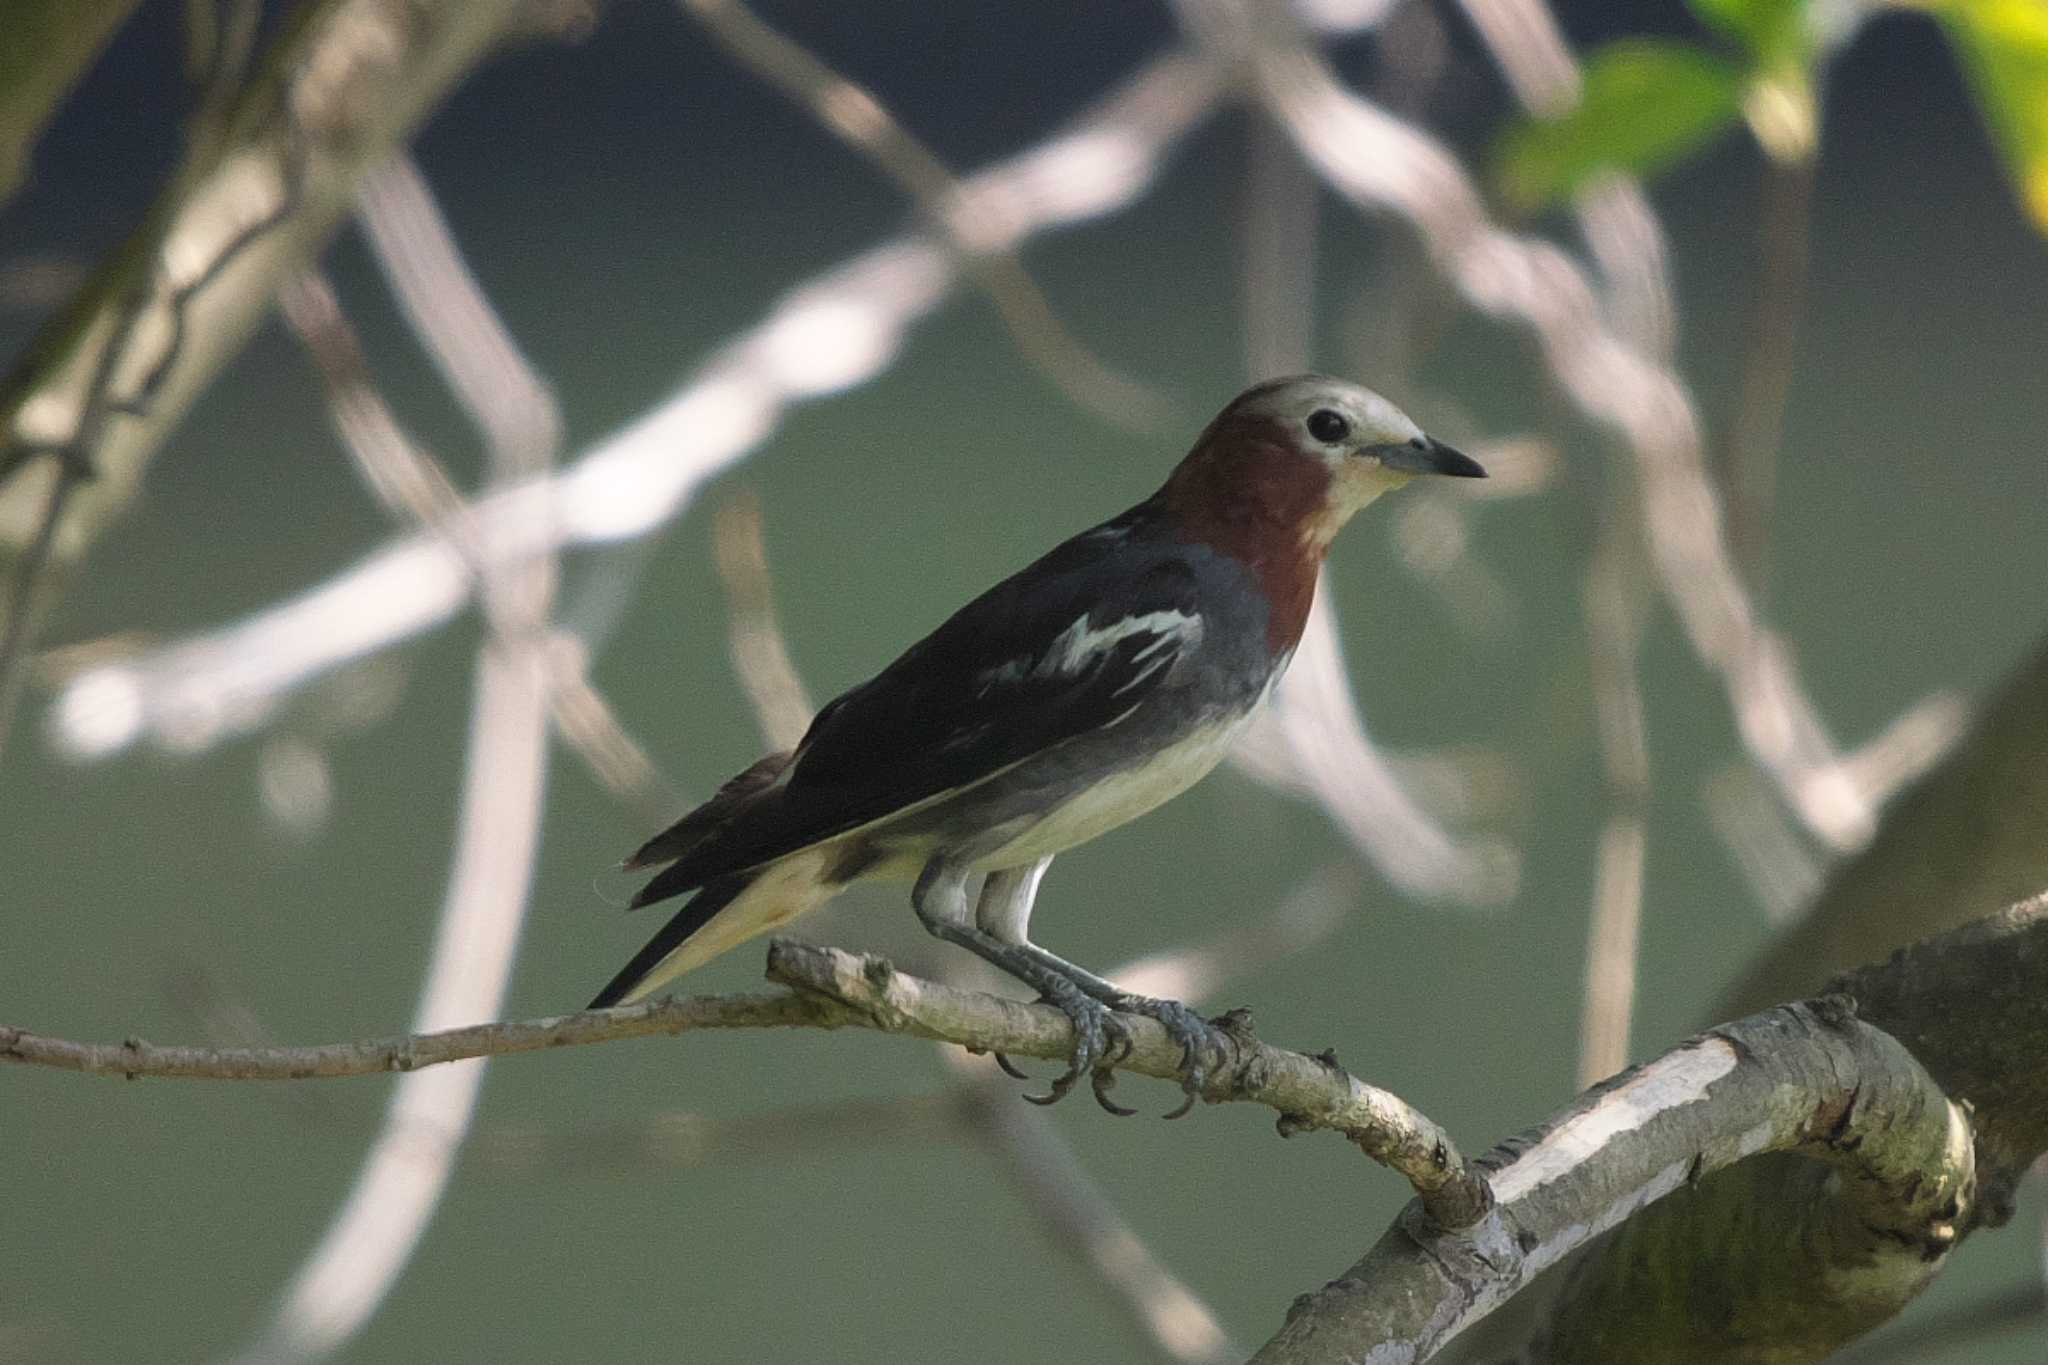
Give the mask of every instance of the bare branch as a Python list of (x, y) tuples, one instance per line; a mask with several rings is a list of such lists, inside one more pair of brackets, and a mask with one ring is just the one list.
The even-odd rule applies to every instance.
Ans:
[[(495, 583), (485, 578), (496, 561), (481, 538), (484, 534), (441, 463), (405, 431), (374, 382), (356, 334), (324, 274), (311, 270), (287, 281), (280, 293), (281, 312), (318, 366), (334, 423), (363, 480), (394, 517), (439, 534), (483, 586), (484, 617), (499, 640), (517, 646), (536, 628), (528, 623), (538, 605), (510, 599), (518, 585), (500, 572)], [(555, 417), (552, 399), (525, 368), (486, 303), (466, 300), (461, 285), (426, 278), (458, 255), (449, 240), (429, 246), (413, 243), (390, 272), (415, 301), (409, 311), (436, 340), (429, 345), (473, 415), (485, 428), (501, 477), (544, 471), (554, 446)], [(679, 801), (588, 678), (588, 650), (568, 632), (552, 630), (540, 645), (552, 720), (600, 784), (651, 821), (670, 818)], [(385, 197), (404, 205), (406, 227), (387, 223), (375, 242), (444, 231), (438, 214), (412, 201), (426, 187), (401, 181), (405, 190), (385, 189)], [(539, 427), (522, 436), (507, 417), (523, 413)], [(459, 280), (473, 284), (464, 265)]]
[(858, 1020), (814, 998), (787, 992), (752, 995), (671, 998), (618, 1010), (584, 1012), (520, 1022), (482, 1024), (427, 1033), (305, 1047), (199, 1047), (153, 1044), (135, 1037), (118, 1044), (73, 1042), (0, 1025), (0, 1060), (48, 1067), (108, 1078), (273, 1081), (340, 1078), (408, 1072), (462, 1060), (710, 1029), (792, 1027), (835, 1027)]
[[(68, 500), (85, 474), (77, 462), (52, 459), (41, 465), (47, 484), (35, 534), (19, 553), (10, 557), (4, 601), (0, 601), (0, 756), (4, 754), (11, 723), (27, 678), (35, 640), (50, 593), (46, 573), (50, 565), (58, 531)], [(32, 483), (32, 470), (21, 482)]]
[(733, 57), (769, 85), (810, 112), (826, 130), (864, 156), (914, 199), (927, 221), (947, 236), (976, 282), (986, 292), (1025, 359), (1082, 406), (1119, 426), (1142, 429), (1162, 425), (1171, 413), (1163, 397), (1111, 369), (1070, 334), (1015, 252), (1006, 223), (991, 217), (930, 149), (912, 135), (871, 91), (831, 69), (812, 52), (767, 24), (736, 0), (678, 0)]
[[(880, 959), (778, 939), (769, 947), (768, 976), (792, 989), (789, 993), (661, 1000), (625, 1008), (321, 1046), (289, 1048), (197, 1048), (154, 1045), (135, 1038), (120, 1044), (92, 1044), (45, 1037), (20, 1028), (0, 1027), (0, 1061), (39, 1065), (108, 1077), (237, 1080), (287, 1080), (374, 1075), (478, 1058), (709, 1029), (805, 1026), (827, 1028), (854, 1026), (1020, 1056), (1064, 1059), (1072, 1052), (1072, 1025), (1059, 1010), (910, 978)], [(1327, 1059), (1274, 1048), (1251, 1037), (1240, 1021), (1229, 1017), (1232, 1059), (1214, 1072), (1203, 1097), (1207, 1102), (1248, 1101), (1278, 1110), (1284, 1135), (1321, 1129), (1337, 1132), (1409, 1180), (1447, 1226), (1467, 1225), (1484, 1211), (1484, 1196), (1448, 1135), (1402, 1099), (1360, 1081)], [(1120, 1014), (1134, 1044), (1115, 1068), (1161, 1079), (1179, 1079), (1182, 1051), (1155, 1020)]]
[[(484, 54), (525, 0), (314, 0), (294, 19), (220, 118), (225, 135), (200, 139), (142, 223), (68, 308), (50, 322), (17, 371), (0, 384), (0, 543), (13, 538), (23, 524), (21, 467), (36, 453), (65, 450), (96, 475), (66, 506), (53, 551), (58, 564), (69, 562), (137, 488), (144, 466), (186, 409), (259, 320), (280, 280), (309, 260), (351, 204), (357, 183)], [(96, 426), (102, 391), (116, 395), (111, 422)]]
[[(641, 538), (682, 512), (702, 483), (764, 442), (788, 404), (861, 383), (888, 368), (908, 327), (935, 309), (951, 287), (957, 264), (949, 245), (927, 232), (894, 239), (786, 293), (759, 323), (726, 345), (678, 392), (549, 479), (480, 498), (470, 510), (499, 553), (514, 559), (574, 545)], [(237, 624), (74, 677), (58, 699), (53, 721), (58, 742), (75, 757), (104, 757), (147, 735), (199, 748), (260, 721), (278, 697), (339, 665), (445, 621), (465, 603), (473, 585), (470, 576), (437, 534), (408, 536), (320, 585)], [(964, 191), (1002, 214), (1012, 245), (1033, 233), (1117, 210), (1141, 196), (1169, 147), (1213, 105), (1218, 81), (1208, 62), (1176, 52), (1151, 62), (1061, 133), (962, 182)]]
[[(1975, 1170), (1968, 1121), (1903, 1046), (1835, 1003), (1776, 1008), (1719, 1028), (1588, 1093), (1532, 1137), (1507, 1143), (1483, 1159), (1498, 1204), (1493, 1214), (1468, 1231), (1446, 1234), (1413, 1207), (1364, 1258), (1324, 1288), (1297, 1300), (1286, 1325), (1253, 1359), (1260, 1365), (1315, 1365), (1371, 1359), (1424, 1361), (1548, 1268), (1650, 1205), (1710, 1174), (1765, 1152), (1799, 1152), (1833, 1168), (1865, 1234), (1849, 1245), (1791, 1239), (1778, 1255), (1787, 1262), (1847, 1255), (1868, 1286), (1919, 1284), (1930, 1278), (1970, 1215)], [(1595, 1307), (1573, 1319), (1604, 1339), (1606, 1319)], [(1654, 1358), (1626, 1336), (1631, 1361)], [(1721, 1360), (1704, 1346), (1697, 1355), (1653, 1359)], [(1757, 1278), (1746, 1263), (1736, 1272), (1746, 1285)], [(1722, 1315), (1741, 1305), (1720, 1299)]]
[(1646, 848), (1646, 812), (1651, 790), (1644, 698), (1639, 677), (1640, 642), (1649, 600), (1641, 544), (1622, 489), (1611, 497), (1582, 591), (1588, 657), (1608, 812), (1598, 847), (1586, 957), (1578, 1077), (1581, 1088), (1620, 1071), (1628, 1059), (1636, 979)]
[(1729, 505), (1729, 535), (1734, 553), (1754, 590), (1761, 592), (1767, 579), (1769, 523), (1775, 493), (1778, 446), (1798, 356), (1797, 344), (1808, 275), (1812, 208), (1818, 169), (1817, 147), (1809, 141), (1797, 153), (1767, 156), (1762, 170), (1761, 211), (1757, 246), (1760, 259), (1746, 335), (1739, 349), (1744, 359), (1735, 405), (1718, 461)]
[(767, 744), (775, 750), (794, 748), (808, 728), (815, 708), (796, 669), (779, 623), (765, 548), (759, 497), (744, 491), (722, 505), (714, 517), (713, 544), (719, 573), (726, 590), (729, 612), (729, 645), (735, 671), (750, 701)]

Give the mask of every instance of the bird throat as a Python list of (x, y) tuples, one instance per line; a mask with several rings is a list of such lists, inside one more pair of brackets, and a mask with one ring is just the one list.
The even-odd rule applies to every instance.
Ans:
[(1291, 650), (1299, 640), (1312, 603), (1317, 577), (1331, 537), (1355, 509), (1336, 487), (1330, 469), (1322, 461), (1296, 450), (1276, 424), (1266, 419), (1239, 419), (1212, 424), (1158, 494), (1179, 538), (1206, 546), (1243, 564), (1257, 579), (1268, 601), (1267, 646), (1276, 654)]

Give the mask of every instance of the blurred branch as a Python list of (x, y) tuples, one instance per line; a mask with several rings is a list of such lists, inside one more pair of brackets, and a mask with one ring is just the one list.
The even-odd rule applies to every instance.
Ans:
[(188, 140), (197, 154), (205, 155), (226, 132), (227, 115), (247, 73), (262, 15), (262, 0), (185, 0), (186, 71), (197, 99), (189, 120)]
[(1324, 58), (1278, 10), (1219, 0), (1182, 0), (1188, 26), (1219, 59), (1236, 62), (1264, 108), (1284, 123), (1323, 178), (1361, 208), (1396, 212), (1420, 233), (1438, 266), (1476, 308), (1530, 325), (1562, 390), (1591, 418), (1616, 431), (1635, 458), (1644, 522), (1660, 579), (1699, 657), (1721, 677), (1745, 744), (1811, 830), (1836, 848), (1854, 848), (1866, 839), (1874, 821), (1869, 803), (1846, 775), (1781, 642), (1759, 618), (1730, 562), (1718, 504), (1701, 462), (1697, 421), (1685, 388), (1666, 365), (1615, 335), (1584, 273), (1567, 255), (1547, 243), (1503, 231), (1490, 222), (1481, 198), (1452, 153), (1428, 134), (1385, 113), (1342, 86)]
[(1315, 800), (1389, 881), (1414, 894), (1460, 899), (1473, 904), (1495, 904), (1511, 898), (1518, 880), (1520, 862), (1513, 847), (1493, 839), (1458, 840), (1437, 825), (1401, 786), (1389, 761), (1368, 736), (1349, 679), (1325, 583), (1317, 592), (1300, 647), (1274, 698), (1230, 755), (1233, 762), (1264, 783)]
[[(324, 385), (335, 425), (366, 484), (389, 513), (441, 535), (469, 572), (484, 584), (482, 603), (487, 623), (500, 642), (519, 643), (530, 608), (506, 599), (505, 585), (493, 586), (485, 577), (492, 560), (480, 538), (480, 528), (441, 463), (406, 433), (373, 381), (359, 341), (327, 279), (311, 270), (286, 282), (280, 296), (283, 316), (315, 362)], [(679, 802), (588, 678), (586, 652), (574, 637), (558, 630), (541, 643), (538, 659), (548, 678), (547, 700), (557, 729), (602, 786), (652, 821), (669, 818)], [(510, 469), (531, 468), (532, 450), (522, 438), (500, 434), (491, 439)], [(502, 416), (519, 408), (482, 404)], [(535, 439), (550, 441), (545, 423)]]
[[(759, 323), (723, 347), (681, 390), (550, 478), (480, 499), (471, 509), (480, 526), (532, 531), (533, 539), (496, 542), (513, 558), (576, 545), (644, 537), (679, 514), (704, 482), (767, 439), (787, 404), (861, 383), (889, 367), (908, 326), (933, 310), (949, 290), (957, 267), (950, 245), (926, 232), (892, 240), (786, 293)], [(387, 646), (449, 618), (467, 599), (472, 580), (438, 535), (422, 533), (402, 540), (319, 586), (230, 627), (74, 677), (61, 695), (53, 718), (59, 744), (78, 757), (105, 756), (148, 734), (201, 745), (259, 720), (279, 695), (363, 653)], [(965, 181), (964, 192), (1002, 211), (1014, 244), (1035, 232), (1119, 209), (1141, 196), (1165, 152), (1213, 104), (1218, 80), (1208, 64), (1177, 52), (1149, 63), (1097, 106), (1051, 138)]]
[(1014, 1093), (987, 1060), (948, 1047), (945, 1062), (962, 1081), (953, 1099), (968, 1134), (994, 1157), (1028, 1214), (1039, 1223), (1051, 1245), (1083, 1267), (1091, 1282), (1104, 1288), (1160, 1359), (1192, 1365), (1214, 1365), (1243, 1359), (1243, 1351), (1230, 1341), (1213, 1311), (1163, 1264), (1105, 1194), (1085, 1173), (1048, 1114), (1017, 1104)]
[(36, 517), (36, 531), (18, 555), (6, 556), (5, 445), (0, 441), (0, 562), (11, 559), (8, 596), (0, 601), (7, 614), (0, 621), (0, 754), (4, 752), (42, 618), (54, 595), (52, 572), (64, 519), (77, 488), (98, 473), (88, 461), (111, 415), (113, 401), (110, 388), (118, 355), (139, 323), (145, 299), (139, 290), (124, 294), (110, 323), (113, 337), (95, 360), (95, 368), (84, 388), (71, 445), (49, 451), (47, 460), (25, 464), (13, 482), (14, 492), (25, 495), (35, 492), (39, 478), (49, 483)]
[(1319, 184), (1284, 133), (1269, 119), (1257, 117), (1248, 129), (1240, 207), (1242, 256), (1240, 293), (1247, 375), (1254, 381), (1312, 370), (1318, 319), (1316, 287)]
[[(902, 975), (880, 959), (778, 939), (770, 946), (768, 976), (789, 991), (751, 996), (671, 998), (619, 1009), (312, 1047), (224, 1049), (160, 1046), (132, 1038), (123, 1044), (83, 1044), (0, 1026), (0, 1060), (110, 1077), (239, 1080), (294, 1080), (406, 1072), (462, 1060), (709, 1029), (772, 1027), (866, 1028), (1018, 1056), (1064, 1059), (1072, 1050), (1072, 1025), (1057, 1009), (954, 988)], [(1232, 1057), (1214, 1072), (1203, 1097), (1207, 1102), (1248, 1101), (1278, 1110), (1282, 1135), (1322, 1129), (1337, 1132), (1410, 1181), (1447, 1226), (1468, 1224), (1484, 1212), (1485, 1198), (1447, 1134), (1396, 1096), (1369, 1086), (1327, 1060), (1262, 1044), (1225, 1015)], [(1119, 1014), (1133, 1044), (1114, 1068), (1161, 1079), (1178, 1079), (1182, 1052), (1155, 1020)]]
[(796, 1153), (864, 1147), (895, 1147), (907, 1141), (952, 1143), (960, 1136), (959, 1107), (954, 1096), (936, 1095), (835, 1100), (788, 1106), (732, 1117), (716, 1117), (688, 1111), (671, 1111), (620, 1122), (555, 1131), (526, 1127), (505, 1127), (479, 1134), (471, 1143), (472, 1157), (507, 1175), (672, 1172), (718, 1164), (784, 1160)]
[(1582, 591), (1591, 684), (1608, 811), (1596, 854), (1592, 912), (1589, 922), (1577, 1076), (1582, 1088), (1621, 1070), (1627, 1064), (1637, 974), (1646, 844), (1646, 810), (1652, 793), (1644, 700), (1639, 673), (1640, 648), (1650, 590), (1636, 525), (1628, 513), (1625, 487), (1611, 495)]
[[(1461, 841), (1445, 830), (1405, 791), (1391, 764), (1371, 738), (1344, 665), (1338, 625), (1328, 592), (1319, 589), (1294, 661), (1276, 694), (1230, 757), (1253, 779), (1318, 804), (1363, 855), (1396, 885), (1413, 893), (1485, 903), (1508, 899), (1516, 878), (1516, 854), (1502, 843)], [(1268, 119), (1255, 117), (1248, 135), (1242, 204), (1240, 291), (1247, 373), (1253, 380), (1311, 369), (1318, 321), (1314, 274), (1317, 239), (1317, 182), (1285, 134)]]
[(475, 428), (485, 435), (495, 479), (506, 482), (544, 474), (558, 454), (563, 426), (558, 403), (550, 385), (524, 355), (468, 265), (423, 175), (411, 156), (401, 152), (364, 179), (355, 214), (405, 319)]
[(1593, 903), (1588, 929), (1577, 1074), (1581, 1089), (1620, 1071), (1628, 1060), (1637, 978), (1646, 845), (1645, 823), (1639, 813), (1611, 813), (1601, 833), (1596, 856)]
[(43, 480), (47, 485), (33, 538), (7, 565), (6, 597), (0, 600), (0, 756), (4, 754), (14, 714), (27, 679), (32, 650), (51, 591), (47, 575), (58, 531), (69, 498), (84, 476), (77, 464), (53, 462), (45, 468)]
[[(1676, 309), (1664, 234), (1641, 183), (1633, 177), (1609, 174), (1591, 183), (1575, 197), (1574, 205), (1583, 236), (1604, 280), (1607, 312), (1617, 332), (1647, 354), (1668, 359), (1675, 339)], [(1461, 4), (1524, 110), (1541, 118), (1557, 118), (1578, 105), (1582, 94), (1581, 71), (1546, 0), (1461, 0)]]
[[(580, 657), (551, 648), (548, 634), (558, 574), (552, 554), (516, 560), (493, 553), (488, 536), (518, 534), (500, 527), (471, 543), (491, 634), (476, 653), (476, 684), (452, 865), (414, 1027), (424, 1030), (496, 1015), (502, 1009), (529, 900), (544, 802), (554, 670)], [(382, 1128), (365, 1157), (350, 1195), (290, 1284), (267, 1333), (243, 1359), (301, 1361), (330, 1355), (364, 1327), (400, 1276), (433, 1217), (473, 1119), (483, 1073), (481, 1063), (405, 1077), (392, 1091)], [(559, 445), (559, 422), (551, 394), (527, 364), (468, 269), (421, 179), (407, 168), (367, 187), (361, 208), (372, 247), (409, 321), (487, 436), (490, 480), (499, 487), (548, 473)], [(287, 283), (287, 313), (321, 363), (336, 424), (371, 485), (391, 487), (393, 505), (462, 544), (466, 513), (439, 467), (410, 441), (372, 383), (357, 340), (326, 283), (310, 273)], [(454, 501), (452, 516), (435, 502)]]
[(713, 532), (714, 555), (729, 603), (729, 643), (734, 669), (752, 705), (766, 744), (773, 750), (794, 749), (808, 728), (815, 709), (792, 660), (777, 614), (763, 536), (760, 499), (749, 491), (732, 496), (715, 514)]
[(1730, 547), (1753, 591), (1761, 593), (1767, 580), (1769, 522), (1775, 491), (1779, 445), (1797, 359), (1797, 343), (1809, 268), (1811, 217), (1817, 169), (1817, 149), (1809, 143), (1800, 154), (1765, 157), (1757, 247), (1762, 261), (1744, 340), (1742, 377), (1718, 462), (1728, 499)]
[(7, 41), (0, 45), (0, 206), (4, 206), (20, 186), (27, 173), (33, 147), (56, 107), (94, 62), (103, 47), (136, 6), (137, 0), (9, 0), (6, 17)]
[[(425, 1032), (500, 1012), (529, 898), (545, 783), (548, 685), (534, 648), (507, 647), (494, 640), (477, 652), (476, 686), (451, 868), (432, 952), (414, 1026)], [(390, 1095), (383, 1125), (342, 1208), (291, 1283), (266, 1335), (240, 1359), (251, 1362), (316, 1360), (339, 1348), (364, 1325), (396, 1281), (434, 1213), (473, 1114), (482, 1078), (482, 1065), (471, 1063), (405, 1077)], [(280, 1049), (253, 1049), (257, 1055), (276, 1055)]]
[(2043, 639), (1982, 704), (1968, 734), (1887, 808), (1877, 836), (1865, 850), (1837, 867), (1805, 916), (1770, 946), (1723, 998), (1719, 1009), (1754, 1007), (1748, 1002), (1800, 993), (1824, 977), (2048, 887), (2048, 639)]
[(1823, 880), (1821, 863), (1787, 818), (1762, 775), (1752, 765), (1733, 760), (1706, 779), (1701, 795), (1711, 828), (1720, 839), (1768, 920), (1775, 924), (1788, 924), (1811, 899)]
[(142, 223), (41, 335), (0, 389), (0, 548), (27, 544), (42, 490), (24, 473), (42, 457), (62, 457), (94, 475), (64, 507), (51, 553), (59, 567), (78, 557), (97, 530), (133, 495), (145, 464), (186, 409), (256, 324), (279, 282), (311, 257), (352, 203), (357, 183), (486, 52), (523, 0), (306, 0), (221, 117), (222, 136), (198, 139)]
[(827, 131), (863, 155), (914, 199), (926, 220), (948, 238), (977, 284), (986, 292), (1025, 359), (1082, 406), (1118, 426), (1143, 430), (1165, 424), (1171, 410), (1163, 397), (1117, 373), (1090, 352), (1063, 326), (1043, 292), (1026, 271), (1014, 250), (1015, 228), (958, 181), (934, 153), (904, 128), (872, 92), (836, 72), (807, 49), (761, 20), (737, 0), (679, 0), (682, 6), (734, 58), (770, 86), (809, 111)]

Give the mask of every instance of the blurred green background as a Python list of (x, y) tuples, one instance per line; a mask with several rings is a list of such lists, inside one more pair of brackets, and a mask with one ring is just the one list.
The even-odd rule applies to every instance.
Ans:
[[(927, 1094), (944, 1080), (930, 1049), (900, 1039), (806, 1033), (710, 1035), (515, 1058), (490, 1071), (472, 1151), (407, 1274), (346, 1361), (607, 1359), (1067, 1362), (1145, 1358), (1128, 1324), (1042, 1243), (1032, 1216), (981, 1152), (946, 1141), (799, 1145), (794, 1154), (675, 1170), (589, 1159), (508, 1164), (493, 1133), (572, 1134), (681, 1108), (723, 1117), (842, 1097)], [(1238, 250), (1247, 120), (1227, 112), (1186, 142), (1141, 204), (1031, 245), (1025, 260), (1079, 337), (1174, 400), (1174, 430), (1134, 436), (1076, 409), (1023, 364), (984, 299), (959, 292), (878, 382), (806, 407), (660, 537), (595, 681), (681, 789), (701, 796), (761, 747), (729, 662), (709, 518), (735, 487), (757, 492), (792, 652), (821, 696), (860, 680), (972, 594), (1057, 539), (1146, 495), (1244, 375)], [(1830, 71), (1813, 229), (1813, 265), (1770, 534), (1770, 606), (1838, 738), (1856, 744), (1931, 691), (1992, 684), (2048, 622), (2048, 250), (2023, 217), (1934, 28), (1904, 15), (1877, 20)], [(1594, 839), (1603, 813), (1578, 588), (1611, 455), (1558, 414), (1523, 336), (1462, 315), (1398, 399), (1453, 439), (1540, 431), (1564, 441), (1565, 472), (1547, 493), (1477, 507), (1471, 551), (1513, 607), (1503, 631), (1474, 636), (1395, 555), (1390, 504), (1349, 531), (1327, 575), (1373, 731), (1397, 751), (1468, 745), (1501, 753), (1516, 777), (1491, 826), (1523, 849), (1520, 895), (1487, 911), (1407, 902), (1365, 869), (1344, 927), (1318, 951), (1238, 979), (1218, 1005), (1251, 1004), (1270, 1042), (1338, 1053), (1482, 1150), (1570, 1097)], [(332, 814), (310, 838), (279, 828), (258, 797), (259, 735), (187, 757), (140, 750), (91, 767), (63, 761), (38, 734), (46, 693), (32, 693), (0, 777), (0, 868), (6, 869), (0, 1019), (68, 1037), (200, 1037), (196, 996), (232, 1000), (284, 1041), (391, 1033), (410, 1016), (444, 881), (478, 628), (469, 617), (394, 654), (404, 692), (375, 725), (336, 728), (319, 691), (279, 719), (332, 763)], [(563, 401), (573, 448), (637, 415), (786, 288), (901, 228), (906, 206), (871, 170), (724, 61), (672, 7), (619, 2), (582, 42), (525, 46), (485, 66), (425, 129), (416, 151), (478, 273)], [(0, 1080), (0, 1361), (202, 1360), (252, 1337), (345, 1192), (380, 1117), (387, 1085), (116, 1084), (17, 1068)], [(389, 533), (330, 434), (310, 365), (273, 323), (207, 394), (69, 589), (45, 637), (53, 645), (125, 630), (169, 637), (232, 620), (347, 565)], [(1167, 1127), (1170, 1088), (1131, 1080), (1120, 1093), (1148, 1116), (1119, 1123), (1079, 1099), (1054, 1114), (1087, 1170), (1247, 1347), (1275, 1328), (1289, 1299), (1345, 1268), (1405, 1200), (1403, 1184), (1327, 1136), (1279, 1144), (1263, 1111), (1215, 1107)], [(762, 11), (872, 88), (957, 168), (970, 169), (1048, 132), (1175, 35), (1155, 6), (1003, 3), (891, 7), (781, 3)], [(1066, 956), (1105, 965), (1217, 932), (1354, 854), (1319, 812), (1226, 771), (1154, 816), (1059, 861), (1039, 902), (1039, 936)], [(1767, 940), (1769, 925), (1704, 817), (1700, 786), (1738, 752), (1724, 699), (1660, 608), (1643, 659), (1654, 781), (1636, 1057), (1699, 1027), (1718, 987)], [(0, 258), (89, 264), (125, 235), (176, 146), (178, 6), (146, 3), (54, 124), (0, 230)], [(516, 1017), (577, 1007), (653, 928), (612, 910), (631, 884), (608, 870), (645, 832), (568, 760), (553, 766), (538, 883), (508, 1011)], [(1681, 365), (1711, 424), (1727, 420), (1754, 282), (1759, 152), (1729, 136), (1655, 183), (1682, 295)], [(1324, 203), (1318, 365), (1347, 374), (1369, 350), (1387, 274), (1422, 268), (1402, 232)], [(466, 477), (481, 456), (345, 233), (330, 259), (389, 395)], [(1471, 34), (1449, 13), (1450, 65), (1420, 113), (1477, 156), (1511, 107)], [(1928, 1298), (1947, 1305), (2040, 1275), (2037, 1193), (2011, 1228), (1973, 1239)], [(831, 941), (931, 960), (901, 894), (851, 895)], [(1695, 31), (1679, 5), (1566, 3), (1559, 10), (1578, 45), (1623, 33)], [(706, 968), (693, 988), (748, 989), (762, 958), (750, 948)], [(1943, 1360), (2040, 1361), (2048, 1330)], [(18, 353), (42, 314), (19, 299), (0, 319), (0, 354)], [(1375, 81), (1383, 53), (1367, 38), (1334, 48), (1347, 76)], [(623, 569), (616, 554), (568, 561), (568, 586)]]

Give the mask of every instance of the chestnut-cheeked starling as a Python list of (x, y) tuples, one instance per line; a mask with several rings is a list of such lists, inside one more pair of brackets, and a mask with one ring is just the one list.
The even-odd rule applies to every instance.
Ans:
[(696, 893), (595, 999), (593, 1008), (638, 1001), (711, 958), (816, 907), (858, 878), (914, 879), (911, 904), (930, 933), (969, 950), (1037, 991), (1074, 1021), (1076, 1047), (1048, 1102), (1091, 1074), (1102, 1097), (1104, 1059), (1128, 1039), (1110, 1011), (1150, 1014), (1182, 1045), (1189, 1103), (1204, 1083), (1211, 1028), (1182, 1004), (1136, 997), (1034, 944), (1026, 933), (1037, 889), (1053, 857), (1157, 807), (1211, 771), (1274, 689), (1299, 642), (1328, 544), (1357, 510), (1417, 475), (1484, 476), (1476, 461), (1430, 438), (1383, 397), (1341, 380), (1305, 375), (1257, 384), (1222, 410), (1157, 493), (1117, 517), (1074, 537), (975, 599), (878, 674), (825, 705), (795, 749), (765, 756), (631, 856), (628, 869), (666, 865), (632, 900), (633, 907)]

